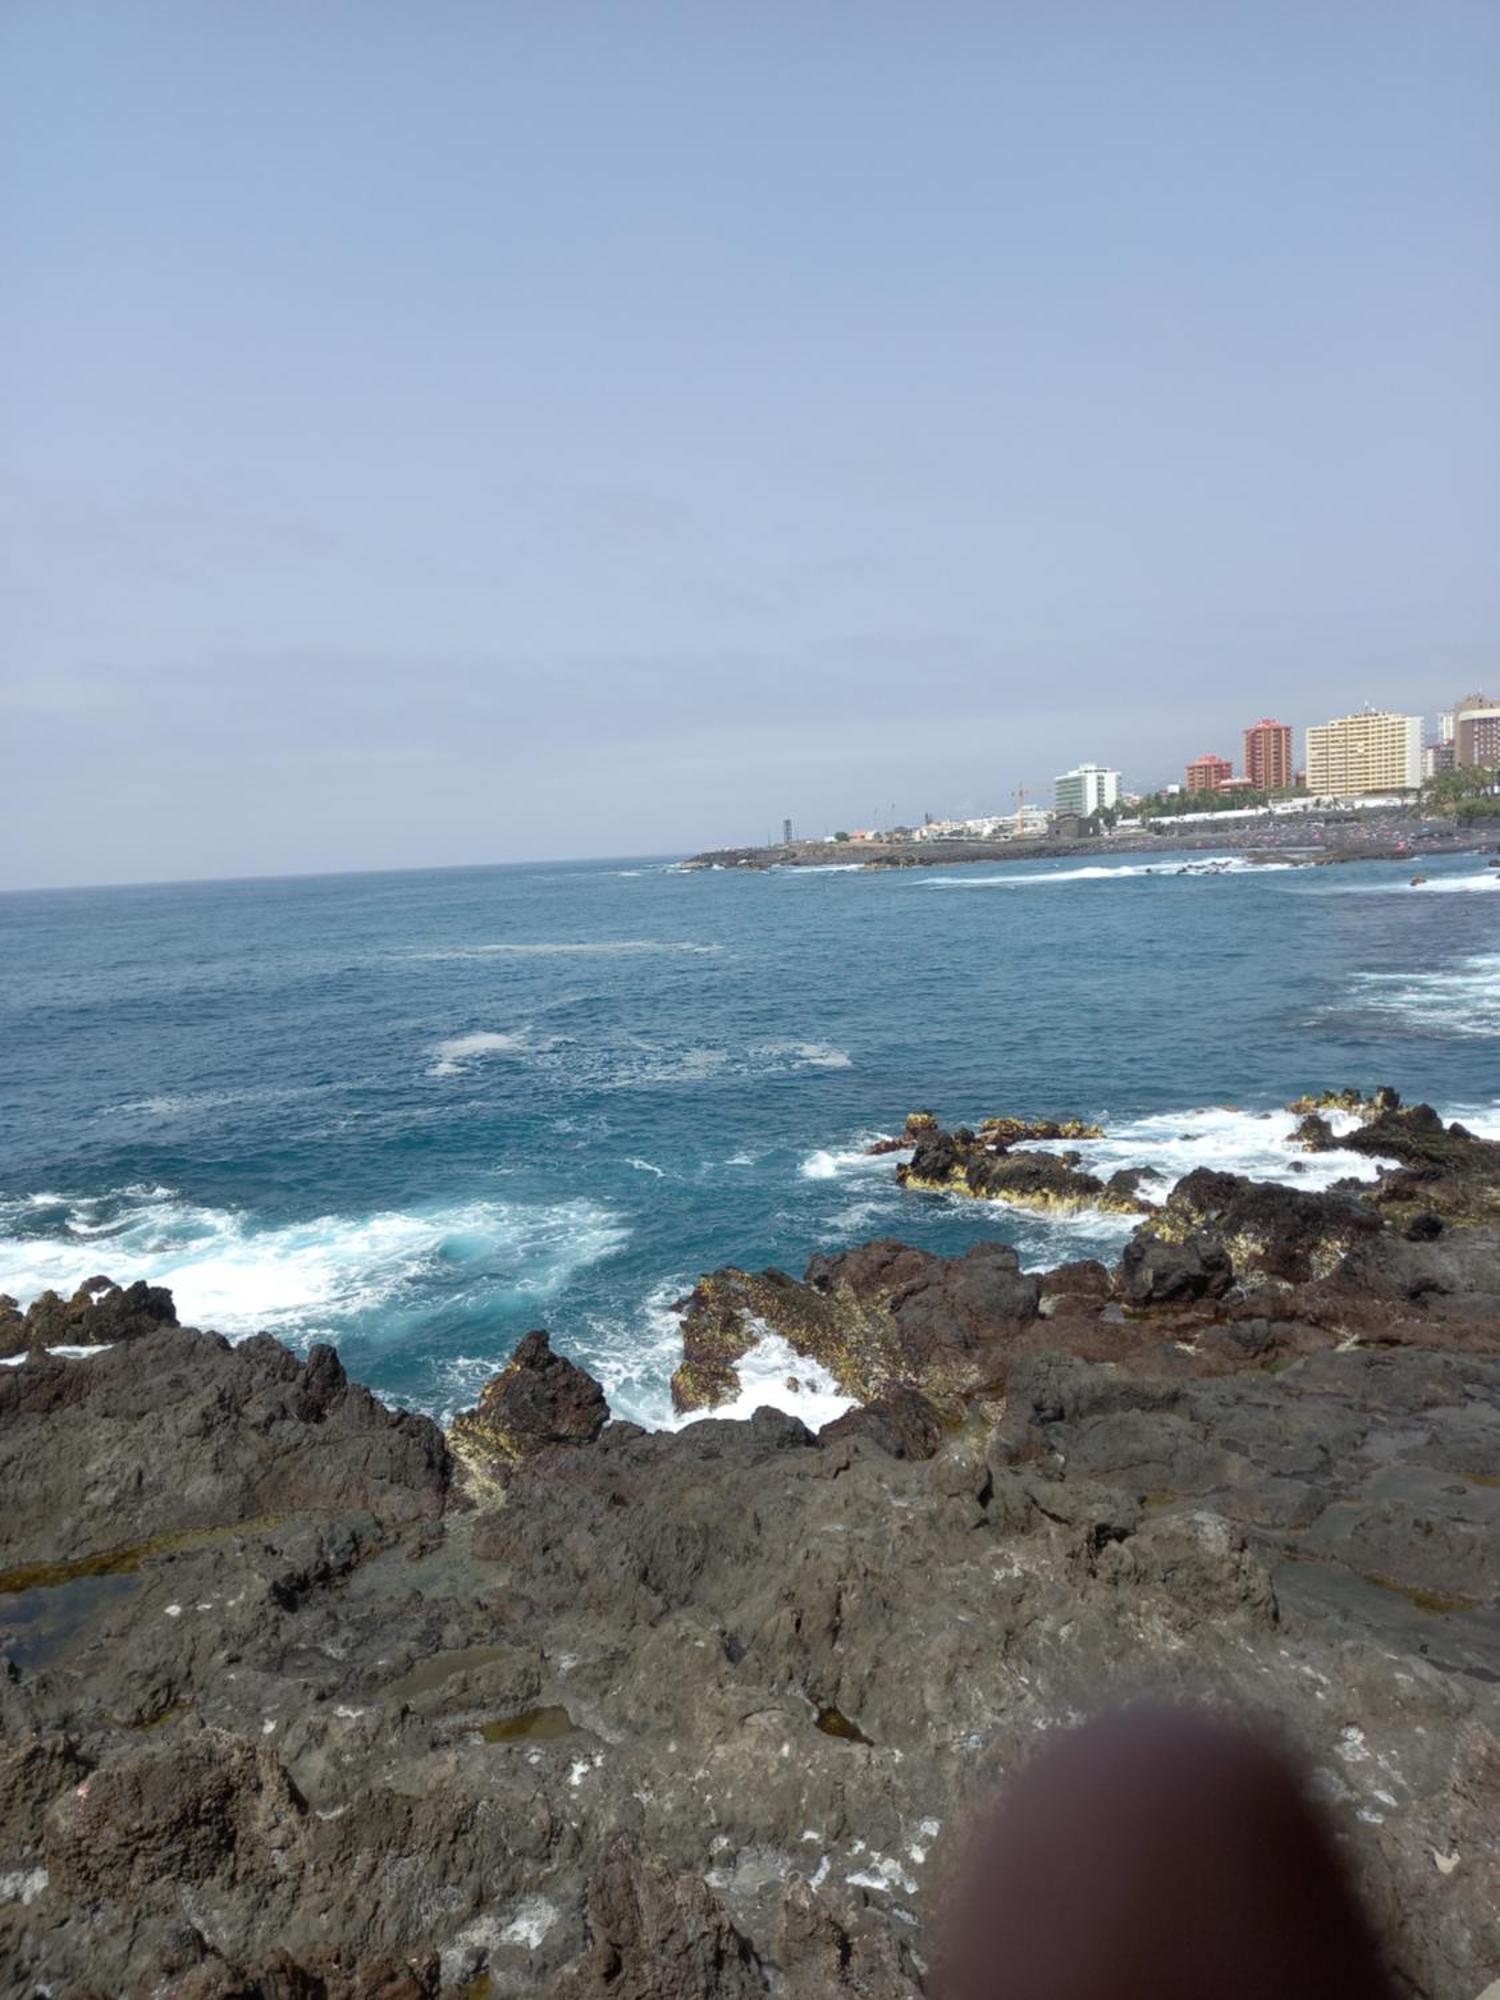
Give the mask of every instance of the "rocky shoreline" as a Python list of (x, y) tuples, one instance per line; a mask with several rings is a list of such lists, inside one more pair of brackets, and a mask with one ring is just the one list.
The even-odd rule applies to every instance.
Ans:
[(1397, 823), (1372, 829), (1358, 823), (1333, 822), (1314, 840), (1293, 822), (1177, 827), (1161, 821), (1162, 831), (1037, 839), (798, 841), (780, 845), (703, 851), (676, 864), (681, 872), (788, 869), (864, 868), (875, 871), (981, 863), (998, 865), (1040, 860), (1085, 860), (1148, 856), (1160, 862), (1164, 873), (1170, 873), (1174, 854), (1231, 852), (1251, 863), (1323, 866), (1360, 861), (1425, 861), (1448, 855), (1496, 852), (1496, 835), (1463, 833), (1450, 822), (1411, 824), (1412, 815), (1402, 815)]
[(1140, 1218), (1118, 1260), (1030, 1273), (998, 1242), (946, 1259), (889, 1240), (812, 1260), (804, 1274), (712, 1272), (684, 1303), (679, 1407), (706, 1410), (736, 1393), (738, 1362), (770, 1333), (836, 1380), (855, 1406), (815, 1434), (781, 1411), (654, 1434), (611, 1420), (599, 1385), (536, 1332), (447, 1434), (348, 1381), (335, 1354), (182, 1329), (163, 1290), (94, 1280), (71, 1298), (0, 1307), (0, 1937), (6, 1992), (411, 2000), (543, 1992), (575, 2000), (922, 1993), (973, 1816), (1043, 1734), (1107, 1699), (1184, 1694), (1271, 1718), (1303, 1748), (1381, 1923), (1399, 1989), (1422, 2000), (1477, 2000), (1500, 1962), (1500, 1148), (1386, 1092), (1301, 1105), (1300, 1147), (1362, 1153), (1378, 1176), (1312, 1191), (1200, 1170), (1160, 1200), (1036, 1144), (1088, 1145), (1087, 1131), (999, 1118), (945, 1133), (923, 1113), (890, 1141), (913, 1197), (1106, 1202)]

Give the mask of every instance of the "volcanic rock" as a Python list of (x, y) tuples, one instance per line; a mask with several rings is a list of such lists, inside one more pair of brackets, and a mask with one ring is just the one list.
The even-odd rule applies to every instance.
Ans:
[(685, 1302), (682, 1323), (684, 1362), (673, 1376), (673, 1397), (679, 1411), (711, 1407), (738, 1394), (736, 1364), (767, 1331), (828, 1371), (845, 1393), (868, 1403), (899, 1386), (912, 1386), (940, 1402), (971, 1387), (989, 1371), (991, 1350), (1037, 1315), (1040, 1294), (1037, 1280), (1020, 1272), (1016, 1251), (1001, 1243), (980, 1243), (960, 1259), (946, 1259), (885, 1239), (842, 1254), (814, 1256), (801, 1282), (773, 1269), (755, 1275), (729, 1268), (705, 1276)]
[(1180, 1180), (1137, 1235), (1175, 1244), (1214, 1239), (1230, 1260), (1234, 1276), (1242, 1280), (1255, 1274), (1294, 1284), (1329, 1275), (1356, 1242), (1377, 1232), (1381, 1222), (1362, 1199), (1335, 1191), (1305, 1192), (1210, 1169), (1198, 1169)]
[(11, 1355), (31, 1349), (65, 1345), (103, 1346), (149, 1334), (161, 1326), (178, 1323), (170, 1291), (138, 1280), (125, 1289), (103, 1276), (87, 1279), (67, 1301), (51, 1290), (42, 1292), (22, 1317), (13, 1299), (0, 1294), (0, 1355)]
[(558, 1446), (577, 1446), (592, 1443), (609, 1419), (608, 1405), (599, 1383), (564, 1357), (552, 1351), (548, 1332), (535, 1329), (521, 1340), (508, 1365), (485, 1386), (477, 1406), (456, 1416), (448, 1432), (453, 1449), (461, 1458), (494, 1467)]
[(951, 1192), (1038, 1209), (1071, 1211), (1092, 1208), (1113, 1212), (1140, 1213), (1144, 1207), (1128, 1184), (1112, 1185), (1078, 1168), (1079, 1155), (1013, 1151), (1008, 1130), (1003, 1126), (991, 1136), (961, 1127), (950, 1133), (940, 1131), (921, 1137), (910, 1161), (897, 1166), (897, 1177), (903, 1186), (933, 1192)]
[[(1500, 1835), (1500, 1224), (1447, 1219), (1434, 1237), (1366, 1197), (1302, 1195), (1210, 1175), (1137, 1232), (1110, 1295), (1096, 1264), (1031, 1277), (996, 1243), (945, 1259), (886, 1240), (787, 1274), (722, 1271), (705, 1281), (696, 1330), (728, 1359), (773, 1328), (865, 1400), (818, 1436), (779, 1411), (654, 1434), (599, 1417), (598, 1387), (537, 1337), (479, 1400), (516, 1451), (455, 1464), (433, 1424), (383, 1408), (323, 1348), (300, 1361), (264, 1335), (240, 1344), (162, 1323), (76, 1360), (29, 1351), (0, 1381), (0, 1966), (17, 1993), (412, 2000), (545, 1993), (581, 2000), (920, 1995), (974, 1818), (1039, 1743), (1096, 1705), (1148, 1690), (1270, 1721), (1304, 1753), (1379, 1924), (1399, 1990), (1431, 2000), (1474, 2000), (1500, 1962), (1500, 1915), (1489, 1863)], [(1489, 1168), (1462, 1142), (1435, 1164), (1453, 1199)]]

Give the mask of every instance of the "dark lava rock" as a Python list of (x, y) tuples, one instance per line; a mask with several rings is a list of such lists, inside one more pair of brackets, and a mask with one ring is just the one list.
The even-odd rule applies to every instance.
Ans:
[(1118, 1295), (1132, 1305), (1140, 1307), (1219, 1297), (1229, 1289), (1234, 1277), (1230, 1257), (1216, 1236), (1197, 1230), (1176, 1241), (1162, 1238), (1147, 1224), (1133, 1236), (1120, 1257)]
[(1141, 1231), (1170, 1244), (1215, 1238), (1228, 1256), (1236, 1279), (1259, 1276), (1297, 1284), (1332, 1273), (1355, 1242), (1379, 1232), (1380, 1220), (1361, 1198), (1333, 1191), (1305, 1192), (1210, 1169), (1199, 1169), (1181, 1179)]
[(903, 1186), (926, 1191), (951, 1192), (1038, 1209), (1071, 1211), (1090, 1207), (1112, 1212), (1139, 1213), (1144, 1208), (1128, 1178), (1118, 1186), (1078, 1168), (1079, 1156), (1010, 1150), (1013, 1142), (1004, 1136), (993, 1139), (961, 1127), (951, 1133), (940, 1131), (920, 1138), (910, 1160), (897, 1167), (897, 1177)]
[(24, 1316), (19, 1315), (14, 1299), (0, 1295), (0, 1356), (61, 1345), (103, 1346), (129, 1340), (178, 1323), (170, 1290), (138, 1281), (125, 1289), (103, 1276), (87, 1279), (67, 1301), (50, 1289), (39, 1295)]
[[(699, 1329), (729, 1357), (762, 1318), (867, 1398), (817, 1437), (780, 1411), (657, 1434), (598, 1419), (595, 1387), (536, 1338), (491, 1403), (546, 1447), (455, 1467), (434, 1425), (382, 1408), (321, 1348), (301, 1362), (264, 1336), (239, 1345), (162, 1324), (79, 1360), (35, 1354), (0, 1372), (0, 1953), (7, 1990), (191, 2000), (457, 2000), (462, 1994), (908, 2000), (926, 1990), (946, 1896), (994, 1789), (1073, 1716), (1146, 1689), (1271, 1722), (1302, 1750), (1380, 1925), (1399, 1990), (1431, 2000), (1474, 2000), (1500, 1963), (1500, 1908), (1491, 1885), (1500, 1809), (1500, 1227), (1444, 1208), (1436, 1237), (1378, 1200), (1291, 1195), (1213, 1176), (1137, 1234), (1123, 1261), (1148, 1310), (1108, 1297), (1097, 1265), (1031, 1278), (999, 1244), (947, 1259), (888, 1241), (811, 1263), (806, 1278), (721, 1271), (700, 1287)], [(1484, 1170), (1461, 1143), (1436, 1181), (1454, 1198)]]
[(846, 1253), (814, 1256), (800, 1282), (777, 1270), (753, 1274), (730, 1268), (705, 1276), (685, 1303), (683, 1322), (684, 1362), (673, 1377), (674, 1402), (681, 1411), (711, 1407), (738, 1394), (737, 1363), (769, 1327), (799, 1353), (826, 1368), (846, 1394), (869, 1402), (900, 1386), (915, 1387), (938, 1401), (964, 1392), (992, 1374), (994, 1351), (1037, 1315), (1040, 1293), (1037, 1278), (1021, 1273), (1016, 1251), (1001, 1243), (978, 1243), (962, 1258), (945, 1258), (890, 1240), (878, 1240)]
[(946, 1429), (941, 1413), (924, 1395), (909, 1386), (899, 1385), (875, 1400), (853, 1409), (823, 1426), (817, 1435), (824, 1444), (856, 1437), (866, 1438), (894, 1458), (930, 1459), (939, 1447)]
[(609, 1418), (608, 1404), (599, 1382), (566, 1358), (552, 1351), (548, 1333), (538, 1329), (524, 1336), (506, 1367), (486, 1384), (476, 1408), (458, 1414), (449, 1430), (454, 1451), (466, 1459), (496, 1467), (554, 1447), (592, 1444)]
[(734, 1927), (721, 1903), (697, 1874), (676, 1874), (640, 1856), (628, 1834), (611, 1838), (588, 1891), (588, 1924), (594, 1942), (582, 1962), (564, 1974), (555, 1991), (566, 2000), (688, 2000), (747, 2000), (768, 1990), (751, 1945)]
[[(0, 1372), (0, 1510), (7, 1519), (6, 1537), (30, 1563), (74, 1564), (105, 1552), (126, 1553), (141, 1543), (283, 1517), (299, 1510), (361, 1510), (383, 1524), (409, 1521), (441, 1512), (451, 1467), (442, 1434), (429, 1419), (385, 1408), (364, 1387), (349, 1383), (332, 1349), (315, 1347), (302, 1363), (267, 1334), (232, 1347), (219, 1337), (167, 1325), (78, 1360), (37, 1354)], [(70, 1433), (89, 1437), (86, 1453), (58, 1455), (58, 1439)]]

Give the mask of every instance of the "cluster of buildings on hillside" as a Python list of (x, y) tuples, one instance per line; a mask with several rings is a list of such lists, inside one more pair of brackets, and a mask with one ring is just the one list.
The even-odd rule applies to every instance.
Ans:
[[(1208, 751), (1187, 763), (1181, 783), (1166, 786), (1166, 793), (1180, 795), (1189, 815), (1195, 794), (1222, 810), (1227, 794), (1287, 794), (1272, 811), (1303, 811), (1338, 802), (1382, 799), (1413, 791), (1442, 771), (1500, 767), (1500, 702), (1473, 693), (1438, 718), (1437, 736), (1425, 741), (1422, 717), (1368, 709), (1306, 728), (1303, 764), (1296, 765), (1292, 725), (1265, 716), (1242, 730), (1242, 769), (1237, 773), (1231, 760)], [(897, 827), (888, 835), (865, 829), (840, 837), (864, 842), (890, 837), (912, 840), (1030, 839), (1075, 830), (1103, 815), (1117, 816), (1143, 803), (1139, 794), (1126, 793), (1119, 769), (1085, 762), (1054, 779), (1052, 810), (1027, 802), (1019, 792), (1014, 813), (958, 819), (925, 818), (921, 827)]]

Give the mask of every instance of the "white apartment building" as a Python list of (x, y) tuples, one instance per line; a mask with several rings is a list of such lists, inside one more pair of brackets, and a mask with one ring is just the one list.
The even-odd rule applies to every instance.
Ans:
[(1055, 779), (1055, 810), (1060, 813), (1073, 813), (1086, 817), (1119, 803), (1121, 788), (1121, 775), (1118, 771), (1087, 762)]
[(1423, 774), (1422, 717), (1369, 710), (1306, 729), (1306, 789), (1310, 796), (1350, 798), (1419, 788)]

